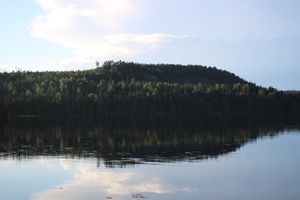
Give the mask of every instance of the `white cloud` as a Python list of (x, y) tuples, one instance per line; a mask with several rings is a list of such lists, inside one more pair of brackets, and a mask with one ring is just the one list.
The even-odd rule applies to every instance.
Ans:
[(160, 48), (162, 43), (176, 38), (176, 35), (166, 34), (135, 34), (122, 32), (122, 27), (130, 25), (129, 20), (133, 17), (137, 17), (137, 7), (138, 3), (134, 0), (46, 0), (35, 0), (44, 12), (42, 16), (37, 17), (32, 23), (31, 32), (33, 36), (51, 41), (73, 50), (75, 58), (68, 59), (63, 62), (64, 66), (69, 66), (74, 63), (78, 65), (84, 65), (99, 59), (102, 60), (118, 56), (129, 56), (138, 54), (155, 49)]
[(78, 48), (73, 48), (74, 52), (77, 56), (76, 58), (66, 59), (63, 63), (64, 69), (71, 69), (75, 67), (77, 68), (81, 66), (94, 66), (95, 61), (100, 59), (101, 60), (110, 59), (111, 56), (129, 56), (160, 48), (162, 42), (174, 39), (176, 36), (164, 34), (154, 34), (150, 35), (140, 34), (112, 34), (110, 35), (104, 35), (97, 38), (93, 43), (85, 42), (78, 44)]
[(22, 70), (22, 69), (16, 66), (9, 65), (5, 64), (0, 64), (0, 72), (6, 72), (15, 71)]

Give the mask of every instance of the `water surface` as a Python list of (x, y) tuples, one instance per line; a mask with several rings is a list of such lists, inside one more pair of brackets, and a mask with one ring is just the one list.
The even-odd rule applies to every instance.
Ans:
[(0, 199), (32, 199), (36, 200), (55, 199), (71, 200), (84, 199), (204, 199), (300, 199), (300, 131), (294, 123), (261, 121), (259, 123), (247, 120), (215, 120), (208, 119), (182, 121), (161, 119), (157, 120), (102, 120), (58, 120), (54, 122), (47, 119), (22, 119), (8, 123), (0, 129)]

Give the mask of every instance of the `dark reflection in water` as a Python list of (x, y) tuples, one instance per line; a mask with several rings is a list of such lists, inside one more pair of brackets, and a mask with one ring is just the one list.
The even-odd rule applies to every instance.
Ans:
[(279, 118), (253, 117), (218, 118), (204, 117), (200, 119), (184, 119), (173, 117), (158, 117), (154, 118), (142, 117), (112, 117), (110, 118), (20, 118), (14, 119), (2, 124), (0, 131), (0, 157), (3, 159), (7, 157), (12, 158), (23, 159), (41, 155), (54, 156), (60, 156), (72, 158), (78, 158), (95, 157), (104, 162), (107, 167), (123, 166), (149, 162), (159, 162), (192, 161), (210, 158), (214, 158), (235, 151), (243, 145), (247, 143), (266, 136), (273, 136), (286, 129), (299, 128), (297, 121), (283, 117)]

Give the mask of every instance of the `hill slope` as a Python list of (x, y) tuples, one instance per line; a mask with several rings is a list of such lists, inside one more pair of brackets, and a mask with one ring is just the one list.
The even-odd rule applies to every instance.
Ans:
[(163, 64), (144, 64), (120, 62), (108, 61), (104, 63), (102, 68), (98, 68), (101, 73), (109, 80), (128, 80), (133, 79), (143, 81), (161, 82), (180, 83), (190, 83), (194, 84), (198, 83), (207, 84), (228, 84), (243, 83), (247, 83), (247, 82), (234, 74), (227, 71), (218, 69), (214, 67), (209, 67), (198, 65), (185, 65)]

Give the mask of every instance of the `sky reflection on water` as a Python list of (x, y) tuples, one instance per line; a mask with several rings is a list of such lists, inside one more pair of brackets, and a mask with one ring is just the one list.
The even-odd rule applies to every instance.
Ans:
[(300, 195), (300, 155), (299, 151), (300, 145), (300, 136), (299, 131), (289, 131), (291, 132), (271, 137), (266, 137), (245, 145), (236, 151), (219, 157), (193, 162), (182, 161), (167, 163), (148, 163), (127, 166), (122, 168), (118, 167), (112, 168), (108, 167), (100, 160), (100, 167), (96, 158), (74, 159), (59, 157), (34, 157), (30, 159), (13, 159), (8, 157), (0, 160), (1, 191), (0, 199), (25, 199), (40, 200), (61, 199), (65, 200), (88, 199), (137, 199), (141, 198), (154, 199), (248, 199), (298, 199)]

